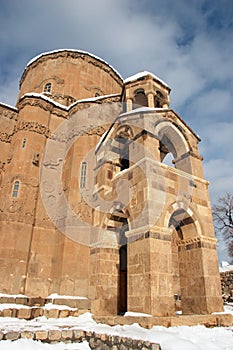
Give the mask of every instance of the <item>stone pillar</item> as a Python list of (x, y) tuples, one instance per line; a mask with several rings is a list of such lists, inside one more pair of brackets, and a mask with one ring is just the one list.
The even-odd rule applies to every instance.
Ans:
[(202, 157), (199, 155), (189, 151), (181, 156), (173, 160), (173, 164), (174, 163), (176, 168), (181, 170), (185, 172), (201, 178), (204, 178), (202, 163)]
[(151, 92), (150, 91), (147, 95), (148, 101), (148, 107), (153, 108), (154, 108), (154, 94)]
[(131, 111), (132, 109), (132, 99), (128, 98), (127, 99), (127, 112)]
[(118, 311), (118, 291), (119, 269), (119, 250), (116, 248), (91, 248), (90, 255), (90, 286), (93, 292), (91, 296), (92, 302), (92, 312), (98, 315), (116, 315)]
[(221, 283), (219, 271), (218, 260), (216, 248), (216, 239), (208, 237), (202, 239), (201, 244), (203, 269), (203, 273), (205, 281), (205, 289), (206, 303), (207, 313), (219, 312), (223, 312), (223, 303), (222, 298)]
[(215, 311), (223, 311), (220, 284), (216, 252), (213, 242), (208, 242), (199, 238), (180, 242), (178, 249), (180, 276), (182, 310), (184, 314), (209, 314)]
[(174, 315), (175, 311), (174, 306), (173, 279), (171, 245), (170, 236), (165, 234), (151, 231), (139, 234), (134, 229), (126, 234), (128, 239), (128, 310), (136, 312), (141, 312), (151, 314), (154, 316), (163, 316)]

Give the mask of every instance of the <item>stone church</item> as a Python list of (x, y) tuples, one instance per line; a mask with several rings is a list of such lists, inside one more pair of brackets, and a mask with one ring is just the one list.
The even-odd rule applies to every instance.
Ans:
[(0, 140), (1, 144), (0, 181), (0, 292), (45, 297), (52, 293), (70, 296), (83, 296), (91, 301), (92, 311), (97, 314), (121, 314), (128, 310), (158, 316), (175, 315), (175, 300), (180, 301), (183, 314), (206, 314), (222, 311), (222, 304), (216, 247), (207, 182), (204, 178), (201, 157), (198, 150), (199, 137), (195, 133), (169, 105), (170, 88), (160, 79), (150, 72), (142, 72), (123, 80), (119, 73), (105, 61), (87, 52), (76, 50), (58, 50), (39, 55), (28, 63), (21, 77), (19, 95), (15, 108), (0, 102)]

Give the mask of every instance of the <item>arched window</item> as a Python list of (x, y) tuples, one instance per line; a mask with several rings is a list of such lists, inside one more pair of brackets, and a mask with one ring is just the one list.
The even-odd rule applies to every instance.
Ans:
[(162, 141), (160, 141), (160, 148), (159, 146), (160, 152), (160, 158), (161, 162), (167, 165), (174, 167), (173, 161), (174, 157), (172, 153), (173, 147), (172, 145), (166, 137), (163, 137)]
[(44, 92), (47, 93), (45, 92), (50, 93), (51, 91), (52, 85), (49, 81), (49, 83), (46, 83), (44, 87)]
[(86, 187), (86, 183), (87, 167), (87, 161), (86, 163), (85, 161), (81, 163), (80, 178), (80, 188), (84, 188)]
[(135, 92), (134, 99), (134, 104), (133, 109), (138, 108), (142, 106), (146, 106), (146, 107), (148, 106), (148, 102), (147, 97), (143, 89), (139, 89)]
[(16, 198), (17, 196), (18, 198), (19, 186), (20, 184), (18, 180), (17, 179), (14, 183), (12, 193), (12, 197)]
[(26, 143), (27, 141), (25, 137), (22, 141), (22, 148), (23, 150), (26, 146)]
[(154, 97), (154, 104), (155, 108), (161, 108), (162, 106), (163, 100), (164, 102), (164, 97), (162, 93), (160, 91), (156, 91), (156, 95)]

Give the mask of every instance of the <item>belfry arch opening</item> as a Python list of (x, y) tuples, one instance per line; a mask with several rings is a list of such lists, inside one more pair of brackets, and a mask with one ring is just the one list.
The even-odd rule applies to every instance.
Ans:
[[(194, 278), (201, 279), (202, 270), (198, 271), (200, 262), (196, 258), (197, 250), (194, 248), (199, 248), (198, 244), (198, 234), (196, 224), (191, 216), (185, 210), (180, 208), (175, 211), (171, 216), (169, 222), (169, 227), (171, 230), (171, 241), (172, 263), (173, 282), (174, 300), (176, 308), (176, 311), (180, 311), (184, 314), (192, 314), (194, 310), (198, 309), (198, 299), (197, 297), (198, 291), (193, 289)], [(191, 242), (197, 240), (197, 245), (193, 247)], [(195, 260), (197, 267), (193, 266)], [(193, 274), (193, 270), (194, 270), (197, 275)], [(192, 265), (193, 269), (191, 269)]]
[(159, 146), (160, 152), (160, 161), (165, 164), (169, 166), (174, 167), (174, 162), (173, 164), (174, 157), (171, 151), (167, 148), (166, 144), (162, 143), (165, 142), (160, 140)]
[(123, 125), (118, 128), (115, 138), (114, 136), (114, 150), (118, 153), (119, 157), (119, 161), (120, 171), (122, 171), (129, 168), (130, 164), (129, 157), (129, 145), (130, 141), (132, 138), (133, 134), (131, 128), (127, 125)]
[(160, 91), (156, 91), (156, 93), (154, 97), (154, 107), (157, 108), (162, 108), (164, 100), (165, 100), (165, 98), (161, 92)]
[(135, 91), (133, 102), (133, 109), (135, 109), (141, 107), (141, 106), (148, 107), (148, 100), (144, 90), (143, 89), (139, 89)]
[(161, 163), (164, 163), (170, 166), (172, 166), (179, 170), (185, 171), (187, 173), (192, 174), (192, 168), (189, 155), (190, 149), (189, 145), (180, 127), (169, 120), (170, 121), (159, 121), (155, 127), (155, 132), (157, 133), (159, 141), (160, 159)]

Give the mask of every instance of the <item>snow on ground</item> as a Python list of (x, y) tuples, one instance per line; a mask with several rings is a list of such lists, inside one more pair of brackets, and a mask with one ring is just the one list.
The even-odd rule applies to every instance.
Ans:
[(36, 350), (72, 350), (70, 349), (77, 350), (89, 350), (90, 348), (87, 342), (69, 344), (61, 342), (57, 344), (43, 344), (42, 342), (38, 341), (28, 340), (24, 339), (20, 339), (16, 341), (7, 341), (9, 340), (4, 341), (0, 341), (0, 350), (27, 350), (31, 349)]
[[(173, 327), (167, 328), (160, 326), (155, 326), (151, 329), (145, 329), (141, 327), (136, 323), (132, 325), (126, 325), (122, 326), (118, 325), (113, 327), (102, 324), (97, 324), (93, 319), (90, 313), (86, 313), (78, 317), (72, 317), (57, 319), (47, 319), (44, 317), (40, 317), (34, 320), (29, 321), (12, 318), (0, 318), (0, 328), (6, 331), (15, 330), (13, 331), (48, 329), (59, 329), (63, 327), (74, 329), (80, 329), (88, 331), (94, 331), (98, 333), (103, 333), (107, 334), (146, 340), (160, 344), (163, 350), (233, 350), (233, 327), (225, 327), (207, 328), (201, 325), (192, 327), (186, 326)], [(61, 343), (55, 344), (46, 344), (36, 341), (20, 339), (14, 342), (6, 341), (0, 341), (0, 350), (27, 350), (33, 348), (33, 350), (66, 350), (75, 349), (86, 350), (90, 348), (86, 342), (80, 344), (76, 343), (70, 344)], [(225, 310), (233, 313), (231, 306)]]

